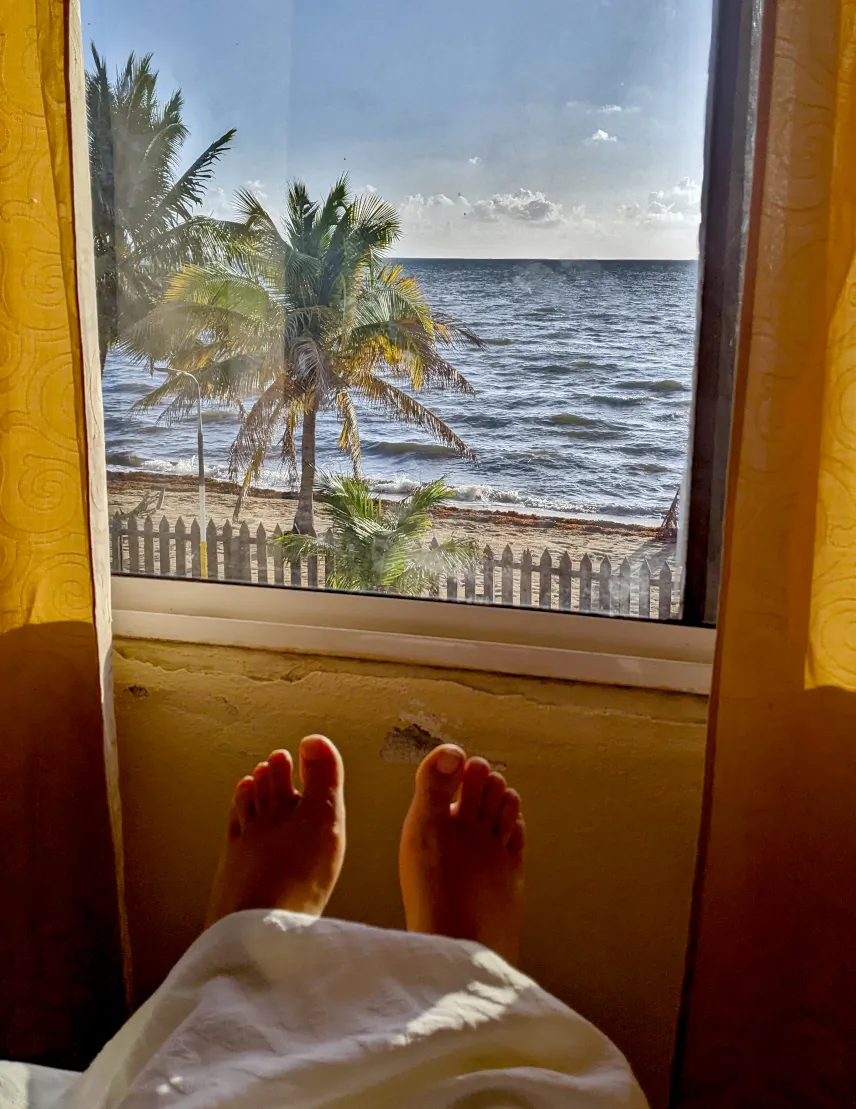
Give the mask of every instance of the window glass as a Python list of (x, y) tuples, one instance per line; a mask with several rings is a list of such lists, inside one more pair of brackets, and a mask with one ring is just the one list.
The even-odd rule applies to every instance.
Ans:
[(525, 7), (500, 0), (310, 4), (304, 0), (83, 1), (84, 33), (89, 40), (87, 98), (114, 571), (361, 591), (664, 619), (680, 616), (682, 573), (678, 553), (695, 351), (700, 206), (711, 15), (710, 0), (531, 0)]

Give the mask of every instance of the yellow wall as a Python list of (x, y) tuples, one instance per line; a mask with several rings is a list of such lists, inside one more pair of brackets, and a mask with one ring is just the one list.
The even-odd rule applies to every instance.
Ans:
[(349, 853), (331, 913), (385, 927), (402, 925), (396, 878), (397, 838), (421, 746), (435, 739), (453, 740), (501, 765), (523, 796), (529, 831), (529, 894), (523, 968), (609, 1033), (628, 1055), (654, 1104), (664, 1104), (681, 985), (701, 797), (706, 706), (703, 698), (243, 650), (121, 640), (116, 646), (116, 692), (130, 921), (137, 985), (141, 996), (152, 990), (196, 935), (232, 785), (273, 747), (292, 745), (305, 732), (324, 731), (340, 745), (348, 769)]

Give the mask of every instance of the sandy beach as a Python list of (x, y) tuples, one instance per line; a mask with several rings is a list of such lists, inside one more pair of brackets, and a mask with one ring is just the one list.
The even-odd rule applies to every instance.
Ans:
[[(578, 520), (513, 512), (449, 506), (436, 511), (431, 534), (440, 540), (452, 536), (476, 539), (480, 546), (490, 546), (498, 558), (508, 544), (516, 556), (528, 548), (537, 560), (546, 548), (556, 560), (566, 552), (575, 563), (588, 553), (594, 561), (607, 556), (614, 563), (628, 557), (633, 565), (646, 559), (655, 571), (666, 561), (674, 565), (675, 543), (659, 541), (654, 528), (601, 521)], [(152, 506), (148, 509), (157, 523), (164, 514), (172, 525), (180, 515), (188, 526), (198, 515), (198, 483), (190, 476), (112, 472), (107, 474), (110, 512), (126, 515), (137, 510), (146, 497)], [(240, 518), (254, 534), (260, 522), (270, 535), (278, 524), (285, 531), (291, 529), (296, 505), (295, 495), (255, 488), (245, 500)], [(219, 527), (232, 516), (236, 500), (235, 487), (222, 481), (206, 482), (207, 514)], [(322, 506), (316, 507), (316, 527), (319, 531), (328, 526)]]

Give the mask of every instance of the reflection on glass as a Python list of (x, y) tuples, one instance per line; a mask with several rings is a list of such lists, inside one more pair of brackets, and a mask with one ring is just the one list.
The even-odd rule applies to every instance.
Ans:
[[(84, 26), (94, 43), (87, 90), (114, 570), (669, 619), (680, 613), (681, 569), (676, 560), (679, 491), (685, 472), (694, 351), (700, 190), (710, 2), (533, 0), (524, 15), (511, 3), (349, 4), (248, 0), (242, 5), (152, 2), (145, 12), (120, 0), (84, 0)], [(204, 441), (207, 518), (199, 510), (199, 441)]]

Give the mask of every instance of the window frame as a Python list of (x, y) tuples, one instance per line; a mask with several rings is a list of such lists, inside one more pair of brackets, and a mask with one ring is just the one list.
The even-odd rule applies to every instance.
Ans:
[(714, 0), (700, 245), (698, 334), (683, 524), (683, 607), (680, 621), (667, 622), (383, 596), (371, 596), (269, 586), (117, 575), (112, 578), (113, 626), (115, 636), (362, 658), (376, 661), (665, 690), (706, 695), (710, 690), (721, 565), (721, 542), (752, 171), (761, 0)]
[(273, 586), (126, 575), (112, 577), (113, 631), (117, 637), (282, 651), (363, 659), (381, 662), (534, 677), (707, 695), (710, 688), (716, 630), (663, 622), (495, 606)]

